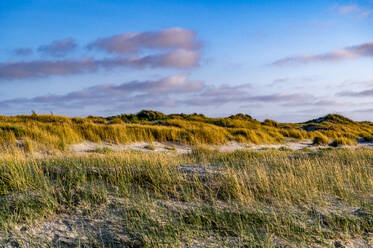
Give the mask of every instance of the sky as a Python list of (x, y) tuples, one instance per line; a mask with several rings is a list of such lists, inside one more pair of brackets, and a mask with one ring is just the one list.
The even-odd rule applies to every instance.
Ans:
[(307, 1), (285, 0), (229, 0), (191, 0), (185, 1), (147, 0), (122, 1), (116, 0), (0, 0), (0, 115), (29, 114), (33, 111), (71, 116), (85, 116), (92, 115), (109, 116), (124, 113), (135, 113), (143, 109), (150, 109), (168, 113), (200, 113), (214, 117), (222, 117), (238, 113), (248, 114), (259, 120), (270, 119), (286, 122), (301, 122), (332, 113), (342, 114), (355, 120), (373, 120), (373, 0), (340, 1), (318, 0)]

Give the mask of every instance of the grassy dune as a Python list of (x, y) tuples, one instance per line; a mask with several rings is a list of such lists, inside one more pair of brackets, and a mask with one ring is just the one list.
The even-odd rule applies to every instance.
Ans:
[[(240, 114), (226, 118), (208, 118), (201, 115), (167, 115), (152, 111), (143, 111), (135, 115), (123, 115), (105, 118), (100, 117), (72, 118), (50, 115), (40, 115), (0, 117), (0, 247), (202, 247), (355, 247), (373, 245), (373, 150), (368, 148), (346, 149), (335, 149), (331, 146), (354, 145), (358, 139), (370, 142), (373, 131), (371, 122), (355, 122), (342, 116), (330, 115), (303, 123), (289, 124), (266, 120), (260, 123), (249, 116)], [(315, 145), (332, 145), (328, 148), (306, 149), (296, 151), (268, 149), (260, 151), (240, 150), (232, 152), (218, 152), (205, 144), (223, 144), (230, 141), (259, 144), (279, 143), (312, 138)], [(88, 153), (79, 154), (66, 151), (69, 145), (84, 141), (122, 143), (145, 141), (149, 143), (146, 151), (116, 151), (106, 147), (99, 148)], [(163, 152), (154, 152), (153, 141), (167, 141), (194, 146), (191, 153), (179, 154), (173, 148)], [(48, 156), (33, 156), (34, 151), (44, 151)]]
[[(62, 215), (68, 216), (67, 221), (81, 214), (83, 219), (90, 218), (114, 219), (102, 231), (88, 235), (88, 230), (79, 231), (71, 246), (102, 247), (183, 247), (187, 245), (205, 247), (216, 245), (222, 247), (272, 247), (284, 245), (303, 247), (314, 245), (325, 247), (353, 240), (369, 243), (373, 230), (373, 151), (369, 149), (350, 150), (346, 149), (292, 152), (272, 150), (258, 152), (248, 151), (238, 151), (231, 153), (223, 153), (200, 148), (189, 154), (128, 152), (58, 157), (40, 160), (21, 157), (4, 158), (0, 160), (0, 236), (3, 243), (13, 241), (20, 245), (33, 244), (37, 247), (48, 243), (54, 246), (65, 245), (57, 240), (43, 240), (44, 236), (19, 234), (19, 228), (37, 223), (46, 218)], [(118, 234), (124, 232), (125, 238)]]
[(156, 141), (163, 142), (167, 141), (190, 145), (209, 144), (224, 144), (230, 141), (234, 141), (242, 143), (265, 144), (273, 144), (282, 143), (290, 140), (295, 141), (306, 139), (313, 139), (315, 144), (354, 145), (358, 139), (370, 141), (373, 137), (373, 124), (369, 122), (356, 122), (339, 115), (330, 115), (304, 123), (279, 123), (272, 120), (267, 120), (260, 122), (247, 115), (240, 114), (224, 118), (210, 118), (197, 114), (188, 115), (182, 114), (167, 115), (153, 111), (142, 111), (137, 114), (125, 114), (106, 118), (100, 117), (74, 118), (52, 115), (0, 116), (0, 146), (2, 151), (14, 152), (17, 148), (22, 147), (27, 153), (37, 150), (50, 152), (54, 150), (64, 151), (70, 144), (78, 143), (83, 141), (119, 143), (125, 144), (140, 141), (151, 142)]

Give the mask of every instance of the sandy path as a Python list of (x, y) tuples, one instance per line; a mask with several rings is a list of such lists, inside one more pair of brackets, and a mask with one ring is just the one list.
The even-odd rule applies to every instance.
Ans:
[[(121, 151), (130, 150), (150, 152), (175, 152), (179, 154), (183, 154), (191, 152), (193, 147), (192, 146), (184, 145), (168, 142), (164, 143), (156, 142), (148, 143), (150, 142), (139, 142), (128, 144), (115, 144), (103, 142), (104, 143), (82, 142), (84, 143), (74, 144), (70, 146), (71, 151), (78, 153), (83, 153), (99, 151), (100, 149), (104, 149), (106, 148), (113, 151)], [(246, 144), (235, 142), (230, 142), (226, 144), (222, 145), (203, 145), (206, 147), (211, 149), (215, 149), (224, 152), (230, 152), (238, 150), (256, 150), (279, 149), (289, 149), (294, 151), (299, 150), (306, 148), (310, 149), (315, 150), (319, 148), (325, 148), (329, 146), (317, 146), (313, 145), (311, 140), (304, 140), (299, 142), (289, 142), (282, 144), (264, 144), (260, 145), (250, 144)], [(360, 142), (355, 146), (340, 146), (342, 147), (354, 149), (361, 147), (373, 148), (373, 142)]]
[[(153, 152), (175, 152), (181, 154), (188, 153), (192, 151), (192, 146), (176, 144), (177, 143), (164, 143), (156, 142), (150, 143), (144, 142), (140, 142), (128, 144), (97, 143), (89, 142), (82, 142), (84, 143), (74, 144), (70, 146), (71, 151), (78, 153), (83, 153), (99, 151), (101, 149), (108, 149), (114, 151), (122, 151), (129, 150)], [(252, 150), (280, 149), (280, 148), (295, 150), (293, 151), (300, 150), (305, 148), (316, 149), (322, 147), (328, 147), (326, 146), (313, 146), (311, 140), (306, 140), (299, 142), (290, 142), (283, 144), (264, 144), (266, 145), (245, 144), (234, 142), (230, 142), (226, 144), (222, 145), (205, 145), (205, 147), (218, 150), (224, 152), (230, 152), (238, 150), (243, 150), (247, 149)], [(361, 143), (356, 147), (364, 146), (369, 147), (373, 147), (373, 143)]]
[(154, 143), (139, 142), (128, 144), (120, 144), (104, 143), (82, 142), (84, 143), (74, 144), (70, 146), (70, 147), (73, 152), (81, 153), (92, 152), (102, 149), (106, 148), (110, 149), (114, 151), (122, 151), (129, 150), (142, 151), (165, 152), (169, 151), (171, 152), (175, 151), (181, 154), (190, 152), (192, 148), (189, 146), (169, 143), (165, 143), (153, 142)]

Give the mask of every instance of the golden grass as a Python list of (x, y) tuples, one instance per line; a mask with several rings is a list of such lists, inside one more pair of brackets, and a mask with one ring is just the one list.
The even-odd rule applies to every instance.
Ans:
[(353, 140), (343, 137), (339, 138), (337, 138), (329, 145), (336, 147), (345, 145), (350, 146), (358, 145), (356, 144), (358, 143), (354, 140)]
[[(216, 243), (223, 237), (234, 239), (223, 246), (237, 247), (236, 241), (249, 247), (260, 244), (270, 247), (274, 247), (272, 236), (292, 243), (296, 247), (319, 245), (326, 246), (330, 240), (342, 240), (354, 237), (363, 237), (373, 230), (373, 172), (372, 167), (373, 151), (369, 149), (350, 150), (344, 149), (322, 150), (310, 152), (296, 152), (271, 150), (261, 152), (241, 151), (223, 153), (203, 148), (195, 148), (191, 154), (179, 155), (164, 153), (130, 152), (99, 154), (92, 153), (88, 155), (52, 157), (45, 159), (30, 159), (20, 156), (3, 157), (0, 161), (0, 230), (6, 230), (16, 223), (23, 224), (59, 213), (72, 214), (77, 210), (93, 211), (95, 206), (102, 208), (113, 204), (109, 198), (129, 199), (134, 206), (124, 208), (121, 220), (131, 239), (136, 239), (142, 246), (151, 247), (157, 244), (174, 247), (183, 242), (188, 246), (199, 237), (213, 237)], [(361, 213), (357, 216), (356, 209)]]
[(326, 138), (326, 136), (322, 134), (319, 134), (313, 138), (313, 144), (316, 145), (327, 145), (329, 144), (329, 140), (327, 136)]
[(369, 122), (356, 122), (334, 115), (326, 116), (322, 121), (316, 120), (304, 123), (291, 124), (287, 123), (280, 123), (270, 120), (259, 122), (246, 115), (237, 115), (226, 118), (209, 118), (202, 115), (165, 115), (161, 113), (148, 111), (149, 112), (141, 112), (137, 115), (123, 115), (105, 118), (101, 117), (71, 118), (62, 116), (48, 115), (0, 116), (0, 147), (4, 150), (13, 150), (20, 148), (28, 152), (39, 151), (64, 150), (71, 144), (87, 141), (96, 142), (124, 143), (141, 142), (172, 142), (191, 145), (210, 144), (224, 144), (230, 141), (234, 141), (242, 143), (263, 144), (276, 144), (294, 140), (313, 139), (324, 144), (326, 140), (336, 140), (343, 144), (354, 144), (356, 140), (362, 138), (366, 140), (373, 136), (373, 125)]

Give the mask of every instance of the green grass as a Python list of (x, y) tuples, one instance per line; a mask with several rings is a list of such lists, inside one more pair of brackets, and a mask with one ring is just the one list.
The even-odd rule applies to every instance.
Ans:
[[(42, 159), (25, 158), (21, 155), (0, 158), (0, 236), (9, 231), (15, 233), (18, 225), (30, 225), (61, 214), (71, 216), (84, 212), (84, 218), (94, 218), (101, 215), (106, 220), (110, 211), (115, 213), (116, 219), (111, 225), (119, 225), (128, 237), (127, 245), (146, 247), (176, 247), (195, 244), (205, 247), (214, 245), (230, 247), (274, 247), (278, 242), (296, 247), (305, 247), (317, 244), (322, 246), (332, 245), (335, 240), (347, 240), (358, 237), (365, 240), (373, 230), (373, 151), (369, 149), (342, 149), (307, 151), (270, 150), (266, 151), (239, 151), (224, 153), (204, 148), (195, 148), (192, 153), (183, 155), (129, 151), (114, 153), (54, 156)], [(105, 235), (101, 233), (91, 241), (106, 244)]]

